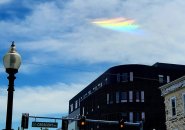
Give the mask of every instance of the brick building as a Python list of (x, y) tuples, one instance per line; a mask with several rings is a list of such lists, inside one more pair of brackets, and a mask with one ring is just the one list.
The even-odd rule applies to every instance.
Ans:
[(185, 130), (185, 76), (182, 77), (167, 84), (161, 87), (160, 87), (162, 94), (162, 95), (164, 98), (166, 118), (166, 124), (167, 130)]

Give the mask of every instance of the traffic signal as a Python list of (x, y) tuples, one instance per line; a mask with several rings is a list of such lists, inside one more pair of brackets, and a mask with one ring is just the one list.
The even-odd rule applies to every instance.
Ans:
[(22, 115), (21, 126), (22, 128), (27, 129), (28, 129), (29, 119), (29, 113), (23, 113)]
[(78, 120), (78, 127), (81, 128), (85, 128), (86, 124), (86, 120), (84, 116), (82, 117)]
[(125, 128), (125, 124), (123, 119), (122, 118), (119, 122), (119, 129), (121, 130)]
[(62, 120), (62, 130), (68, 130), (68, 120)]

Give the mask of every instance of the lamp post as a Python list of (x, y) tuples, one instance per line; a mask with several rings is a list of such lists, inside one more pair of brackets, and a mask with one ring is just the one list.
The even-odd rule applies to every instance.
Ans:
[(13, 103), (13, 92), (15, 91), (14, 88), (14, 80), (16, 79), (15, 75), (18, 71), (19, 68), (21, 64), (21, 56), (17, 53), (15, 48), (14, 41), (13, 41), (9, 51), (7, 52), (3, 58), (3, 63), (6, 70), (6, 72), (10, 75), (6, 78), (9, 80), (9, 85), (7, 86), (9, 86), (7, 90), (8, 92), (7, 107), (6, 124), (6, 128), (4, 129), (8, 130), (11, 130), (12, 124), (12, 119)]

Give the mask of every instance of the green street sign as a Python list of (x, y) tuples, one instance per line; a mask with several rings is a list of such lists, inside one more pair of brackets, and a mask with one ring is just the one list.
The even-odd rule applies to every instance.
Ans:
[(43, 127), (47, 128), (45, 127), (52, 128), (57, 128), (58, 127), (58, 123), (56, 122), (32, 122), (32, 127)]

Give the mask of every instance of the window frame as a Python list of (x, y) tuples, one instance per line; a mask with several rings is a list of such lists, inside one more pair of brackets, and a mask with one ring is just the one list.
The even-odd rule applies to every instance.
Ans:
[[(176, 97), (175, 96), (170, 98), (171, 109), (171, 113), (172, 117), (173, 117), (177, 115), (176, 104), (177, 104), (176, 101)], [(173, 106), (172, 102), (174, 99), (175, 103), (175, 106), (173, 107), (172, 104)], [(175, 114), (173, 113), (173, 109), (175, 110), (175, 112), (174, 110)]]

